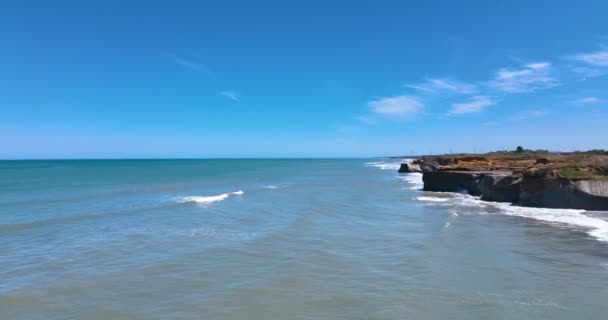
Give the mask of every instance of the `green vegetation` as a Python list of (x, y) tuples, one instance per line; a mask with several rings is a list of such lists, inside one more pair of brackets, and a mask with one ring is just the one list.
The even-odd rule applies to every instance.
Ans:
[(562, 168), (558, 170), (558, 175), (562, 178), (570, 180), (577, 180), (592, 179), (595, 177), (591, 173), (587, 171), (579, 170), (578, 168), (566, 167), (567, 168)]
[(571, 154), (592, 155), (608, 155), (608, 150), (600, 149), (592, 149), (594, 150), (580, 151), (575, 151), (568, 153)]
[(521, 146), (517, 146), (515, 150), (506, 150), (491, 152), (487, 153), (487, 155), (506, 156), (530, 157), (539, 157), (547, 155), (551, 153), (550, 151), (541, 149), (535, 150), (529, 149), (525, 149), (525, 148)]

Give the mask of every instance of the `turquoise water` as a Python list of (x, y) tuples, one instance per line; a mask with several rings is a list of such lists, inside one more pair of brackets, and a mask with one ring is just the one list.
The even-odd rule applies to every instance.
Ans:
[(604, 319), (608, 313), (608, 224), (606, 213), (569, 210), (524, 209), (496, 203), (484, 203), (466, 195), (420, 192), (420, 175), (397, 175), (394, 160), (194, 160), (0, 161), (0, 319), (576, 319)]

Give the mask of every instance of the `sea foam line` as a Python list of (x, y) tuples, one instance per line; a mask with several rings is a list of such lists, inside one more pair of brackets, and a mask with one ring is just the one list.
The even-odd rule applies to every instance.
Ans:
[(424, 186), (423, 180), (422, 177), (422, 173), (407, 173), (405, 174), (397, 175), (396, 178), (403, 181), (407, 182), (410, 186), (409, 189), (414, 190), (422, 190)]
[[(416, 200), (435, 205), (445, 206), (466, 207), (474, 207), (482, 209), (484, 213), (495, 213), (526, 218), (561, 226), (566, 226), (571, 228), (584, 229), (588, 235), (602, 242), (608, 242), (608, 221), (603, 219), (591, 216), (585, 214), (585, 210), (523, 207), (505, 203), (483, 201), (476, 197), (465, 194), (452, 193), (448, 193), (448, 197), (427, 196), (427, 195), (417, 197)], [(398, 175), (397, 178), (409, 183), (412, 190), (421, 190), (424, 186), (421, 173), (410, 173), (402, 175)], [(365, 163), (366, 166), (376, 167), (383, 170), (398, 170), (401, 163), (377, 161)], [(411, 159), (402, 159), (401, 162), (411, 162)], [(458, 216), (458, 212), (453, 211), (452, 216)]]
[(382, 170), (398, 170), (400, 167), (401, 162), (397, 163), (393, 162), (375, 161), (377, 162), (370, 162), (364, 163), (365, 166), (378, 168)]
[(197, 203), (206, 204), (225, 200), (226, 199), (230, 196), (235, 195), (241, 195), (245, 193), (241, 190), (233, 192), (218, 195), (208, 196), (192, 196), (182, 197), (178, 198), (178, 202), (186, 203), (189, 202), (193, 202)]
[(446, 206), (477, 208), (483, 210), (484, 213), (494, 213), (531, 219), (563, 227), (567, 227), (584, 230), (590, 236), (602, 242), (608, 242), (608, 221), (600, 218), (587, 215), (585, 210), (571, 209), (558, 209), (546, 208), (524, 207), (502, 202), (491, 202), (483, 201), (476, 197), (465, 194), (451, 193), (450, 197), (426, 196), (422, 196), (416, 197), (416, 200), (431, 203), (435, 205)]

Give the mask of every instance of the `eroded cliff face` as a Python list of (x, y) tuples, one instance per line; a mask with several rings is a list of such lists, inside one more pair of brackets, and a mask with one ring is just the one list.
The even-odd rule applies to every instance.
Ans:
[(510, 172), (498, 173), (486, 174), (482, 176), (479, 187), (481, 195), (481, 199), (487, 201), (519, 203), (520, 193), (520, 185), (522, 181), (521, 176)]
[(468, 193), (472, 195), (480, 195), (479, 182), (481, 177), (479, 173), (454, 171), (432, 171), (430, 172), (424, 172), (423, 174), (424, 190), (428, 191), (451, 192)]
[(608, 210), (608, 181), (596, 180), (586, 180), (572, 181), (561, 178), (552, 178), (524, 177), (521, 184), (520, 189), (519, 204), (525, 206), (556, 208), (566, 208), (592, 210)]
[(608, 196), (608, 180), (581, 180), (579, 181), (574, 181), (575, 186), (583, 192), (596, 196), (600, 196), (604, 197)]
[(608, 211), (608, 178), (605, 174), (607, 170), (608, 157), (560, 157), (536, 159), (515, 159), (511, 158), (499, 159), (489, 159), (482, 157), (472, 157), (441, 157), (439, 162), (437, 158), (428, 157), (419, 159), (415, 162), (423, 171), (424, 190), (431, 191), (454, 192), (463, 192), (473, 195), (480, 195), (482, 200), (492, 201), (509, 202), (525, 206), (557, 208), (565, 208)]

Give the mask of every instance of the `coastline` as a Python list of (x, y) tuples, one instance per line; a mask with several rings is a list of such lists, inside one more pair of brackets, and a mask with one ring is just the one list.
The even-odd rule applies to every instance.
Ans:
[(608, 211), (608, 156), (602, 155), (581, 156), (577, 155), (557, 155), (550, 157), (518, 156), (458, 155), (420, 157), (415, 160), (402, 163), (398, 171), (400, 173), (421, 173), (425, 191), (465, 193), (474, 196), (479, 196), (482, 201), (505, 202), (525, 207), (590, 210), (595, 211)]

